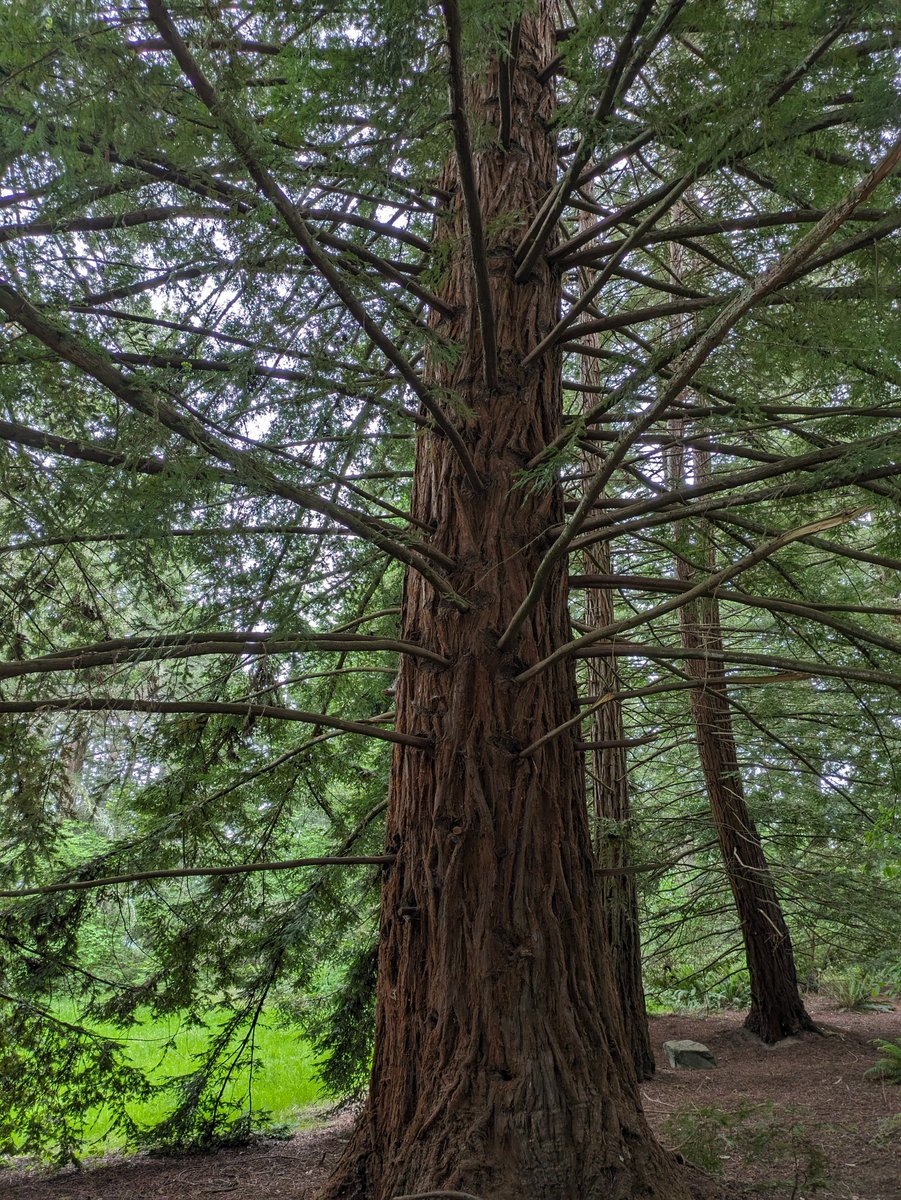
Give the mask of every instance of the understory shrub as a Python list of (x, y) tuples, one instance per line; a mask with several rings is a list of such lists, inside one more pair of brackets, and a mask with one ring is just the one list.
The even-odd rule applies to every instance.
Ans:
[(865, 1072), (865, 1076), (880, 1079), (901, 1086), (901, 1039), (894, 1041), (879, 1039), (873, 1043), (880, 1052), (881, 1057), (877, 1059), (876, 1063)]
[(736, 1110), (727, 1110), (715, 1105), (692, 1106), (674, 1111), (664, 1124), (664, 1133), (671, 1146), (693, 1164), (713, 1174), (723, 1174), (730, 1159), (749, 1164), (765, 1161), (773, 1168), (775, 1174), (761, 1185), (766, 1190), (798, 1197), (802, 1188), (808, 1192), (824, 1187), (827, 1181), (828, 1160), (821, 1146), (812, 1140), (810, 1133), (795, 1111), (769, 1103), (761, 1105), (742, 1103)]

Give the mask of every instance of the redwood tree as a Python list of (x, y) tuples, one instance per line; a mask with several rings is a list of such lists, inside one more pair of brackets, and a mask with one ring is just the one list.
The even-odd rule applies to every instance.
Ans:
[[(516, 679), (524, 664), (540, 661), (569, 639), (566, 560), (558, 557), (541, 600), (511, 636), (503, 638), (545, 556), (548, 528), (564, 520), (561, 490), (517, 487), (518, 476), (562, 429), (560, 354), (551, 353), (523, 366), (561, 311), (560, 277), (543, 262), (517, 282), (515, 257), (524, 222), (533, 218), (556, 178), (553, 83), (539, 78), (555, 49), (553, 5), (523, 15), (517, 27), (515, 68), (495, 57), (488, 70), (467, 77), (461, 63), (459, 13), (452, 0), (444, 5), (456, 150), (439, 184), (453, 199), (434, 236), (448, 248), (440, 297), (456, 315), (434, 323), (463, 351), (452, 365), (431, 361), (424, 376), (429, 387), (457, 397), (469, 414), (463, 438), (473, 471), (444, 437), (423, 436), (418, 443), (412, 515), (435, 526), (434, 545), (455, 564), (455, 596), (443, 596), (413, 571), (405, 579), (403, 638), (438, 649), (449, 663), (432, 672), (402, 666), (397, 695), (398, 722), (427, 733), (432, 750), (395, 752), (388, 815), (388, 845), (397, 854), (383, 888), (375, 1060), (366, 1111), (327, 1191), (328, 1196), (384, 1197), (444, 1187), (495, 1196), (680, 1195), (677, 1169), (653, 1143), (642, 1118), (618, 1005), (589, 836), (577, 734), (574, 663), (562, 662), (523, 685)], [(509, 127), (473, 164), (468, 128), (495, 119), (500, 71), (507, 72)]]
[[(168, 882), (152, 934), (179, 955), (129, 991), (177, 1012), (205, 987), (231, 1014), (210, 1052), (243, 1051), (276, 979), (313, 986), (318, 942), (309, 925), (342, 905), (331, 871), (364, 865), (382, 870), (376, 1038), (369, 1099), (327, 1193), (375, 1200), (437, 1188), (506, 1197), (684, 1197), (687, 1185), (645, 1126), (614, 977), (580, 762), (581, 658), (627, 656), (650, 665), (702, 654), (659, 637), (668, 613), (752, 570), (758, 583), (784, 548), (867, 562), (860, 496), (892, 499), (898, 438), (883, 388), (897, 384), (873, 331), (895, 291), (873, 272), (872, 246), (890, 255), (900, 152), (890, 90), (896, 32), (890, 16), (791, 2), (719, 12), (678, 0), (558, 7), (550, 3), (239, 4), (222, 10), (148, 0), (143, 8), (23, 4), (6, 51), (3, 310), (9, 322), (3, 369), (6, 548), (16, 559), (0, 706), (23, 746), (9, 790), (14, 853), (3, 865), (9, 906), (26, 904), (35, 947), (4, 934), (14, 985), (26, 995), (67, 975), (86, 890)], [(116, 722), (145, 743), (133, 827), (107, 850), (72, 864), (59, 849), (41, 751), (69, 712), (87, 713), (114, 747)], [(567, 605), (569, 556), (618, 537), (633, 557), (659, 545), (660, 527), (700, 518), (723, 522), (728, 565), (656, 606), (624, 610), (573, 638)], [(331, 769), (377, 776), (360, 744), (393, 743), (385, 845), (370, 846), (381, 802), (347, 822), (311, 782), (302, 786), (332, 825), (331, 855), (288, 855), (306, 757), (337, 736), (361, 739)], [(894, 639), (825, 612), (820, 619), (843, 637), (832, 656), (791, 659), (794, 672), (897, 688)], [(659, 455), (689, 382), (717, 419), (717, 470), (709, 482), (667, 488)], [(733, 685), (780, 683), (786, 662), (754, 645), (723, 647)], [(167, 1127), (173, 1138), (192, 1106), (217, 1130), (223, 1092), (199, 1069)], [(395, 714), (344, 679), (400, 661)], [(655, 247), (673, 237), (690, 241), (705, 265), (687, 283), (673, 281)], [(671, 341), (653, 336), (676, 310), (699, 314), (690, 335)], [(822, 314), (836, 312), (852, 345), (823, 352)], [(704, 203), (674, 229), (666, 215), (690, 187)], [(621, 699), (699, 683), (648, 677)], [(314, 879), (272, 895), (265, 880), (315, 868)], [(289, 763), (297, 776), (270, 795), (252, 789)], [(44, 857), (17, 850), (36, 812)], [(575, 462), (604, 449), (587, 483)], [(22, 1009), (36, 1038), (48, 1012)], [(577, 369), (586, 355), (602, 364), (596, 381)], [(588, 266), (592, 282), (577, 296), (569, 285)], [(192, 877), (211, 877), (205, 891), (177, 890)], [(810, 400), (824, 388), (831, 420)]]
[[(740, 769), (727, 684), (715, 661), (724, 651), (724, 637), (718, 600), (715, 594), (700, 597), (680, 608), (679, 619), (682, 646), (692, 655), (685, 667), (688, 677), (700, 685), (689, 692), (689, 702), (706, 790), (724, 868), (738, 917), (750, 984), (751, 1006), (744, 1024), (767, 1044), (816, 1027), (801, 998), (792, 942), (761, 839), (747, 804)], [(684, 486), (689, 477), (699, 484), (708, 484), (711, 478), (711, 454), (703, 443), (685, 446), (686, 421), (678, 416), (669, 422), (674, 441), (667, 451), (668, 480), (671, 486)], [(709, 525), (702, 520), (696, 529), (687, 532), (677, 522), (676, 539), (690, 544), (675, 556), (675, 578), (688, 587), (700, 576), (715, 573), (716, 555)], [(672, 247), (670, 262), (675, 280), (681, 277), (684, 258), (678, 247)], [(684, 332), (685, 316), (676, 316), (677, 332)]]
[[(793, 1034), (816, 1029), (800, 995), (791, 938), (757, 829), (746, 804), (732, 725), (727, 686), (720, 673), (710, 668), (705, 659), (691, 659), (686, 668), (702, 685), (691, 692), (691, 707), (701, 762), (723, 862), (740, 924), (750, 982), (752, 1002), (745, 1025), (770, 1045)], [(683, 610), (682, 624), (684, 644), (688, 649), (720, 653), (722, 645), (716, 598), (708, 598)]]

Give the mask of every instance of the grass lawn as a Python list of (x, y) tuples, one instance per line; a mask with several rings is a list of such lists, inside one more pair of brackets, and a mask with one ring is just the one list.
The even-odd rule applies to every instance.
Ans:
[[(267, 1113), (269, 1122), (276, 1126), (297, 1127), (312, 1117), (311, 1107), (322, 1098), (322, 1089), (315, 1077), (315, 1061), (311, 1048), (289, 1029), (277, 1027), (274, 1015), (269, 1023), (263, 1018), (256, 1029), (252, 1099), (254, 1114)], [(208, 1036), (203, 1029), (180, 1029), (174, 1021), (148, 1019), (124, 1032), (113, 1025), (95, 1025), (98, 1032), (113, 1037), (127, 1049), (129, 1060), (155, 1081), (186, 1073), (195, 1067), (194, 1056), (203, 1051)], [(85, 1151), (96, 1153), (122, 1146), (122, 1135), (109, 1129), (109, 1114), (101, 1108), (85, 1131)], [(161, 1121), (170, 1112), (171, 1098), (159, 1096), (148, 1102), (130, 1105), (129, 1113), (140, 1125), (147, 1126)], [(246, 1097), (248, 1071), (237, 1072), (225, 1095), (225, 1099)], [(73, 1019), (74, 1014), (64, 1013), (65, 1019)]]

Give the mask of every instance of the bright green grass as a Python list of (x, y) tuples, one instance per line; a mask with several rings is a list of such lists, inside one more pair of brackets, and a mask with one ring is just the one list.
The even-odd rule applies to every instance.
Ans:
[[(311, 1048), (290, 1030), (276, 1027), (274, 1015), (267, 1025), (265, 1016), (257, 1026), (254, 1057), (257, 1065), (253, 1075), (252, 1104), (256, 1124), (263, 1124), (263, 1113), (271, 1126), (295, 1128), (313, 1118), (311, 1107), (323, 1098), (322, 1086), (315, 1077), (316, 1062)], [(126, 1049), (130, 1063), (141, 1068), (153, 1082), (189, 1072), (197, 1066), (193, 1057), (203, 1051), (208, 1036), (203, 1029), (179, 1029), (177, 1022), (147, 1019), (124, 1031), (110, 1024), (92, 1026), (99, 1032), (116, 1039)], [(85, 1150), (92, 1154), (123, 1145), (121, 1133), (109, 1130), (110, 1116), (104, 1109), (91, 1114), (85, 1129)], [(164, 1095), (128, 1106), (130, 1115), (145, 1128), (167, 1117), (172, 1105), (171, 1098)], [(225, 1094), (225, 1099), (238, 1099), (246, 1106), (248, 1071), (235, 1073), (235, 1079)], [(72, 1013), (60, 1013), (67, 1020), (77, 1019)]]

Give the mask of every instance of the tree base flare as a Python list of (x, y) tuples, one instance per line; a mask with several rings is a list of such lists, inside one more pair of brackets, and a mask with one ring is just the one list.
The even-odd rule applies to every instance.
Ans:
[(797, 1003), (782, 1007), (778, 1011), (766, 1010), (757, 1004), (753, 1004), (743, 1026), (762, 1040), (766, 1045), (772, 1045), (786, 1038), (805, 1032), (821, 1034), (821, 1030), (807, 1012), (799, 997)]
[[(376, 1153), (368, 1116), (364, 1113), (320, 1200), (389, 1200), (462, 1197), (484, 1200), (690, 1200), (710, 1193), (697, 1187), (691, 1172), (649, 1138), (648, 1131), (624, 1131), (616, 1149), (598, 1133), (597, 1140), (574, 1148), (572, 1138), (540, 1143), (492, 1139), (486, 1131), (475, 1127), (456, 1136), (433, 1129), (426, 1136), (397, 1147), (390, 1158)], [(516, 1123), (522, 1128), (535, 1123), (536, 1113)]]

